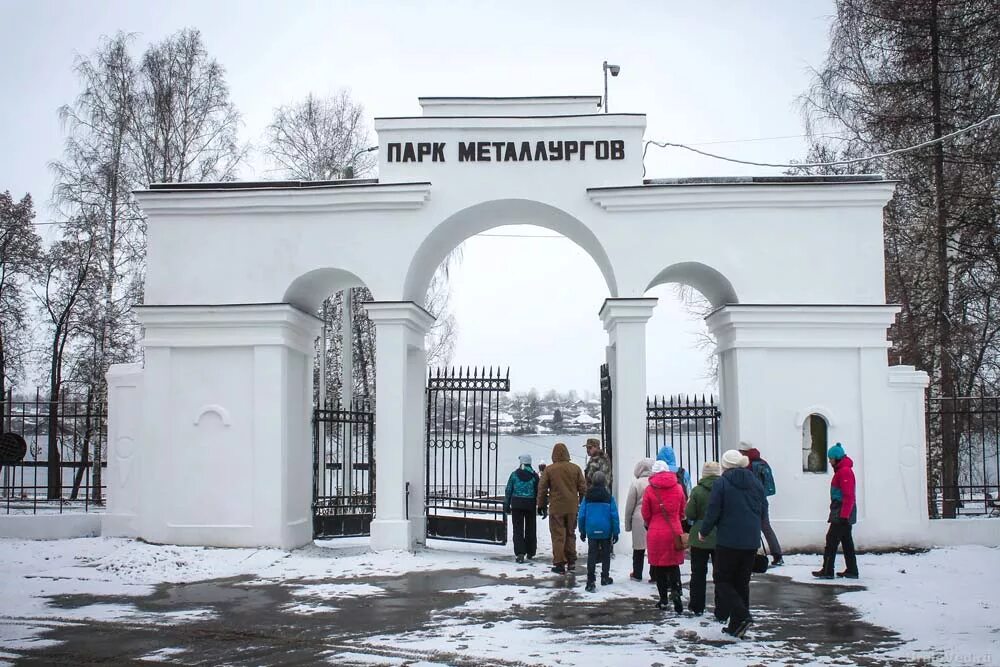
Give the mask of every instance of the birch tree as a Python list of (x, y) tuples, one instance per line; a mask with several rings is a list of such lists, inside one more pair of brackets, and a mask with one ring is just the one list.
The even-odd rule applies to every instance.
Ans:
[[(33, 223), (35, 213), (30, 195), (26, 195), (16, 203), (8, 190), (0, 194), (0, 402), (6, 401), (7, 389), (21, 377), (30, 343), (27, 335), (29, 316), (26, 299), (29, 281), (37, 274), (41, 253), (41, 243)], [(0, 411), (0, 425), (4, 416)]]

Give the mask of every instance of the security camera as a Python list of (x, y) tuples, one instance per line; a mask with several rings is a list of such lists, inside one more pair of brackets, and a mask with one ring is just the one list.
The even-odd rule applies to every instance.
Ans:
[(617, 77), (619, 75), (620, 71), (620, 66), (616, 65), (609, 65), (608, 67), (612, 76), (613, 77)]

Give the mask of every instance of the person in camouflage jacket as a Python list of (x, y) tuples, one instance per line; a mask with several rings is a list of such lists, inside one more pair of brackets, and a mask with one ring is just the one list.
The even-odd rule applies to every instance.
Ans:
[(596, 438), (588, 438), (585, 444), (588, 456), (588, 461), (584, 473), (588, 491), (593, 486), (593, 477), (596, 472), (600, 472), (604, 474), (607, 482), (606, 487), (613, 490), (612, 469), (612, 465), (610, 460), (606, 453), (602, 450), (600, 440)]

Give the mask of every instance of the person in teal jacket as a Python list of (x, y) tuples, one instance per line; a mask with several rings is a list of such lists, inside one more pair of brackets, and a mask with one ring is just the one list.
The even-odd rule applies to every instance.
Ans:
[(620, 525), (616, 501), (607, 488), (607, 479), (604, 473), (598, 471), (593, 474), (590, 489), (586, 494), (578, 512), (578, 524), (581, 540), (585, 542), (589, 540), (586, 591), (591, 592), (596, 591), (596, 563), (599, 558), (602, 566), (601, 584), (606, 586), (614, 582), (609, 574), (611, 549), (611, 545), (617, 541), (620, 533)]

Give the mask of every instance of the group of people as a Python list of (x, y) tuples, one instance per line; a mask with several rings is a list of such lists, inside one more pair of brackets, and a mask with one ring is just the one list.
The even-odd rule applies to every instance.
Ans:
[[(586, 591), (596, 591), (596, 565), (601, 564), (601, 585), (611, 585), (610, 558), (622, 526), (632, 534), (632, 580), (642, 581), (644, 565), (648, 559), (651, 582), (655, 582), (659, 596), (656, 608), (684, 613), (680, 567), (690, 551), (689, 611), (697, 616), (705, 613), (708, 566), (711, 562), (715, 592), (714, 616), (725, 625), (723, 632), (742, 639), (751, 625), (749, 583), (759, 551), (766, 541), (772, 568), (784, 564), (780, 543), (770, 523), (768, 497), (777, 492), (771, 467), (751, 444), (742, 441), (738, 450), (725, 451), (720, 462), (706, 462), (693, 489), (687, 471), (678, 466), (671, 446), (660, 448), (656, 460), (645, 458), (636, 463), (621, 522), (612, 492), (612, 465), (597, 439), (586, 440), (588, 459), (584, 470), (570, 461), (568, 446), (558, 442), (552, 450), (552, 461), (539, 476), (532, 468), (530, 455), (521, 455), (519, 468), (511, 473), (506, 489), (505, 510), (512, 515), (514, 549), (517, 563), (535, 557), (537, 547), (535, 513), (549, 521), (553, 555), (552, 572), (563, 574), (574, 572), (577, 558), (576, 531), (583, 542), (588, 542)], [(827, 451), (833, 474), (828, 530), (822, 568), (812, 574), (821, 579), (859, 578), (851, 531), (857, 519), (853, 463), (839, 442)], [(843, 547), (846, 569), (835, 573), (835, 555)]]

